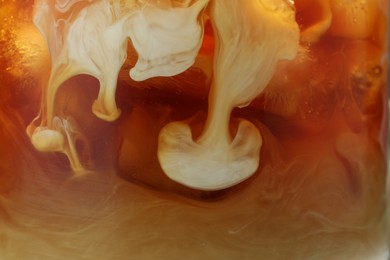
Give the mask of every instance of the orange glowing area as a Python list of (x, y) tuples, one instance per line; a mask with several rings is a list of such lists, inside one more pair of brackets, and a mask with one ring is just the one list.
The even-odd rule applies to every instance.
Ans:
[(388, 123), (388, 0), (294, 0), (161, 0), (28, 0), (24, 1), (0, 1), (0, 177), (0, 259), (298, 259), (389, 259), (387, 222)]

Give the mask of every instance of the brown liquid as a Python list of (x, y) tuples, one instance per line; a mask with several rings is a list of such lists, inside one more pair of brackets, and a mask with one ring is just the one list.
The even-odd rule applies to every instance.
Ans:
[[(135, 61), (133, 56), (129, 57), (119, 77), (116, 101), (123, 114), (117, 121), (109, 123), (96, 118), (90, 110), (98, 91), (98, 83), (94, 78), (83, 75), (70, 79), (59, 89), (55, 113), (73, 116), (87, 137), (89, 145), (77, 142), (77, 150), (91, 172), (80, 178), (73, 178), (67, 158), (62, 154), (35, 152), (23, 130), (39, 111), (40, 80), (47, 72), (47, 54), (29, 19), (31, 15), (13, 3), (2, 4), (0, 12), (6, 21), (4, 38), (0, 38), (1, 69), (0, 98), (0, 258), (11, 259), (37, 258), (42, 259), (73, 259), (78, 257), (88, 259), (175, 259), (184, 256), (190, 259), (303, 259), (385, 259), (386, 239), (385, 225), (386, 141), (387, 65), (383, 58), (387, 50), (381, 40), (385, 32), (378, 25), (370, 37), (362, 39), (341, 37), (336, 27), (315, 42), (302, 44), (304, 49), (295, 60), (282, 62), (264, 92), (249, 107), (233, 110), (229, 132), (235, 135), (238, 117), (253, 122), (263, 136), (260, 167), (252, 177), (236, 186), (218, 191), (200, 191), (183, 186), (169, 179), (161, 170), (157, 157), (158, 133), (168, 122), (184, 120), (188, 122), (195, 137), (202, 133), (207, 112), (208, 79), (206, 69), (193, 68), (175, 77), (151, 79), (140, 83), (133, 82), (123, 75)], [(305, 1), (296, 1), (298, 20), (303, 29), (315, 22), (304, 9)], [(210, 30), (206, 39), (213, 41)], [(207, 55), (214, 49), (205, 47)], [(383, 17), (378, 13), (378, 24)]]

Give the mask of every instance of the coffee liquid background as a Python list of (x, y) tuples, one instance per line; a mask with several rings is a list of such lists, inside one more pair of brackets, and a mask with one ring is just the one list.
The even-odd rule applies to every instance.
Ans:
[[(152, 78), (139, 83), (129, 79), (128, 71), (135, 63), (137, 57), (129, 41), (128, 56), (119, 74), (116, 101), (123, 114), (114, 122), (101, 121), (90, 111), (99, 89), (99, 82), (91, 76), (78, 75), (65, 82), (58, 91), (54, 113), (73, 116), (89, 143), (75, 143), (87, 171), (81, 176), (75, 176), (65, 155), (57, 153), (40, 153), (32, 146), (25, 129), (41, 110), (41, 95), (50, 71), (50, 57), (42, 37), (32, 23), (33, 1), (0, 2), (2, 25), (0, 41), (0, 256), (5, 259), (178, 259), (185, 258), (196, 259), (387, 259), (386, 207), (388, 111), (387, 50), (385, 39), (386, 9), (377, 12), (371, 30), (356, 30), (354, 35), (346, 35), (341, 23), (336, 23), (318, 39), (312, 40), (306, 29), (318, 23), (307, 10), (314, 10), (313, 17), (327, 16), (318, 0), (313, 8), (304, 1), (296, 1), (297, 21), (301, 29), (301, 50), (294, 60), (280, 62), (274, 75), (264, 91), (248, 107), (233, 109), (229, 132), (236, 133), (239, 117), (251, 121), (262, 134), (261, 163), (256, 173), (245, 181), (230, 188), (216, 191), (203, 191), (189, 188), (170, 180), (162, 171), (157, 156), (159, 131), (168, 123), (183, 120), (189, 124), (194, 137), (201, 135), (207, 115), (213, 48), (204, 43), (195, 65), (177, 76)], [(213, 29), (206, 23), (204, 41), (213, 41)]]

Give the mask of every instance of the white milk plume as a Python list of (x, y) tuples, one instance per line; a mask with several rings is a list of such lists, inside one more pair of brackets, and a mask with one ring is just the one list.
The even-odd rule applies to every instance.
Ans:
[[(1, 1), (0, 68), (0, 259), (14, 260), (27, 259), (95, 259), (270, 259), (274, 260), (323, 259), (389, 260), (388, 213), (389, 204), (388, 153), (385, 146), (388, 141), (388, 72), (387, 24), (388, 0), (209, 0), (35, 0), (21, 1)], [(299, 50), (295, 59), (298, 31), (299, 24)], [(30, 125), (25, 134), (25, 127), (40, 112)]]
[[(170, 1), (130, 1), (126, 2), (102, 0), (98, 1), (56, 1), (38, 0), (35, 4), (34, 22), (44, 36), (50, 51), (52, 62), (52, 68), (48, 84), (44, 90), (42, 112), (27, 129), (33, 145), (40, 151), (62, 152), (67, 156), (74, 171), (81, 172), (83, 167), (76, 148), (76, 140), (88, 143), (75, 125), (74, 120), (55, 114), (56, 94), (58, 90), (65, 81), (76, 75), (85, 74), (95, 77), (100, 83), (99, 94), (92, 107), (93, 113), (102, 120), (114, 122), (120, 115), (115, 99), (118, 74), (127, 57), (127, 43), (130, 38), (138, 57), (136, 64), (130, 71), (130, 77), (134, 80), (139, 81), (158, 76), (172, 76), (183, 72), (193, 65), (203, 40), (203, 19), (202, 12), (209, 3), (205, 0), (178, 4)], [(294, 11), (292, 6), (281, 0), (269, 1), (250, 1), (244, 2), (216, 0), (210, 3), (210, 18), (216, 32), (216, 51), (214, 65), (214, 77), (209, 96), (209, 113), (204, 132), (197, 142), (193, 142), (188, 126), (180, 123), (172, 123), (162, 130), (159, 140), (158, 157), (164, 172), (173, 180), (190, 187), (203, 190), (217, 190), (232, 186), (248, 178), (257, 170), (262, 139), (258, 130), (250, 121), (241, 120), (236, 136), (232, 138), (229, 133), (230, 114), (233, 108), (247, 105), (262, 92), (274, 73), (278, 60), (294, 58), (298, 48), (299, 29), (294, 19)]]
[(212, 3), (211, 10), (211, 15), (216, 35), (216, 53), (214, 59), (214, 77), (209, 96), (209, 114), (203, 134), (194, 142), (188, 125), (178, 122), (171, 123), (162, 130), (159, 139), (159, 148), (158, 155), (162, 168), (170, 178), (189, 187), (206, 190), (216, 190), (229, 187), (243, 181), (256, 172), (259, 164), (259, 156), (262, 139), (258, 130), (251, 122), (241, 119), (236, 136), (232, 138), (229, 133), (230, 115), (233, 108), (247, 105), (260, 94), (267, 85), (274, 73), (278, 61), (282, 59), (293, 59), (298, 51), (299, 28), (295, 21), (293, 9), (283, 1), (253, 1), (217, 0)]
[(127, 56), (127, 42), (130, 38), (139, 56), (137, 64), (130, 70), (130, 76), (135, 80), (144, 80), (151, 77), (162, 76), (171, 76), (182, 72), (193, 64), (202, 42), (203, 32), (202, 20), (198, 17), (208, 1), (200, 0), (190, 5), (178, 7), (173, 7), (169, 1), (165, 1), (165, 7), (158, 6), (151, 1), (144, 3), (140, 1), (110, 1), (106, 0), (96, 1), (55, 1), (37, 0), (35, 4), (35, 11), (34, 22), (45, 38), (52, 58), (52, 68), (49, 81), (44, 91), (41, 115), (28, 127), (27, 131), (35, 147), (42, 151), (59, 151), (67, 155), (72, 167), (76, 172), (84, 169), (78, 157), (75, 145), (73, 126), (67, 127), (61, 127), (61, 132), (54, 122), (62, 121), (61, 115), (54, 115), (54, 111), (57, 91), (64, 82), (74, 76), (81, 74), (91, 75), (99, 80), (100, 88), (98, 96), (92, 107), (94, 114), (103, 120), (112, 121), (119, 117), (121, 111), (116, 107), (115, 96), (118, 74)]

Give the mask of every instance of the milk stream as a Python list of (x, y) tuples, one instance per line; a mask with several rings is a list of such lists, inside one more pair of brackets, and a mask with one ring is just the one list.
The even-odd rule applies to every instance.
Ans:
[[(0, 58), (0, 259), (277, 259), (388, 259), (388, 135), (388, 52), (386, 35), (388, 0), (300, 0), (290, 1), (268, 0), (244, 1), (223, 0), (200, 1), (121, 1), (85, 0), (37, 1), (1, 1)], [(174, 158), (180, 158), (189, 168), (175, 167)]]

